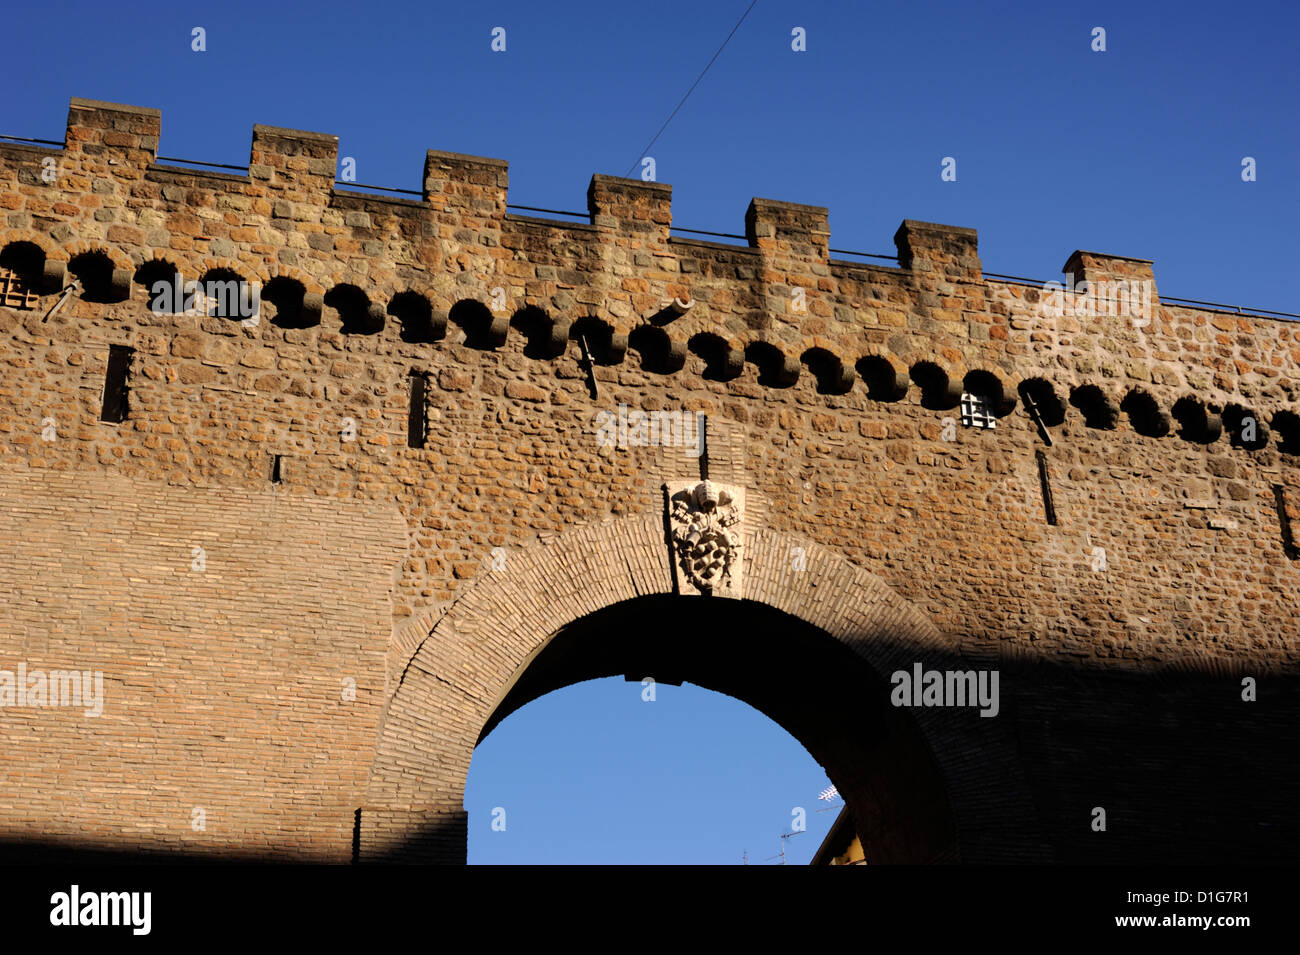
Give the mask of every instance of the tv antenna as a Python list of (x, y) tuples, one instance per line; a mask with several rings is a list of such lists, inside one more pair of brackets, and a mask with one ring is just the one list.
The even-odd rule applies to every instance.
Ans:
[(786, 843), (788, 839), (801, 834), (801, 830), (796, 832), (784, 833), (781, 834), (781, 853), (777, 856), (770, 857), (765, 861), (770, 861), (774, 859), (780, 859), (779, 865), (787, 865)]
[(815, 811), (819, 813), (840, 809), (845, 805), (840, 795), (836, 786), (832, 785), (821, 792), (818, 797), (819, 800), (830, 801), (839, 798), (841, 801)]

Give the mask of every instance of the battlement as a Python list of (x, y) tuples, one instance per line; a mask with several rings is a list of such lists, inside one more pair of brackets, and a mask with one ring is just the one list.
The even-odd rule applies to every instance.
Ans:
[[(1259, 418), (1287, 434), (1297, 426), (1293, 405), (1300, 394), (1300, 324), (1161, 302), (1150, 260), (1076, 250), (1065, 263), (1066, 281), (1041, 287), (984, 276), (975, 230), (906, 219), (895, 233), (896, 267), (832, 258), (828, 209), (755, 197), (745, 212), (745, 246), (673, 235), (670, 185), (594, 174), (588, 189), (588, 222), (569, 222), (510, 213), (507, 161), (436, 151), (426, 153), (420, 201), (350, 191), (335, 181), (339, 140), (331, 135), (256, 125), (245, 175), (159, 164), (160, 111), (73, 98), (63, 149), (0, 144), (0, 201), (7, 212), (0, 247), (6, 269), (6, 305), (43, 315), (28, 331), (55, 335), (65, 323), (106, 318), (118, 329), (184, 321), (183, 308), (157, 308), (157, 282), (234, 282), (258, 288), (267, 327), (242, 331), (247, 340), (314, 329), (388, 342), (405, 359), (448, 338), (490, 351), (521, 335), (527, 356), (555, 362), (581, 336), (601, 367), (620, 366), (635, 352), (643, 368), (659, 374), (698, 374), (713, 382), (743, 382), (748, 367), (760, 387), (790, 388), (807, 372), (819, 393), (840, 396), (860, 389), (874, 400), (896, 401), (915, 386), (929, 407), (954, 408), (964, 390), (980, 391), (1003, 416), (1031, 389), (1056, 418), (1072, 402), (1091, 423), (1114, 423), (1127, 406), (1137, 429), (1164, 435), (1176, 416), (1199, 441), (1219, 435), (1221, 416)], [(74, 277), (81, 288), (51, 319), (44, 316)]]

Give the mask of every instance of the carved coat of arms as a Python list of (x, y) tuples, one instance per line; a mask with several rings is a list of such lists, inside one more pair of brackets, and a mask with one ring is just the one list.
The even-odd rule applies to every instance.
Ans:
[(706, 481), (667, 484), (670, 533), (678, 570), (679, 591), (712, 595), (740, 597), (741, 593), (741, 537), (745, 489)]

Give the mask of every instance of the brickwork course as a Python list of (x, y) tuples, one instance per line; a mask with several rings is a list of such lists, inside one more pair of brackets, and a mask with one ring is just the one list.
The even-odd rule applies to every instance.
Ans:
[[(69, 855), (336, 862), (464, 862), (467, 836), (464, 784), (474, 746), (505, 715), (542, 693), (597, 675), (688, 681), (745, 699), (805, 744), (844, 796), (869, 862), (1295, 862), (1300, 631), (1300, 322), (1160, 300), (1150, 261), (1081, 250), (1064, 263), (1075, 283), (1138, 282), (1151, 296), (1145, 318), (1054, 307), (1042, 286), (983, 275), (975, 230), (908, 220), (897, 231), (895, 265), (836, 259), (825, 208), (755, 198), (744, 217), (745, 240), (705, 241), (673, 234), (669, 185), (593, 175), (586, 222), (510, 212), (506, 161), (429, 151), (420, 198), (379, 197), (338, 184), (335, 137), (255, 125), (247, 174), (158, 162), (158, 111), (73, 99), (64, 147), (0, 144), (0, 364), (0, 669), (102, 671), (104, 710), (9, 705), (0, 710), (0, 853), (14, 859)], [(704, 480), (744, 490), (738, 595), (693, 592), (673, 551), (664, 485)], [(927, 669), (998, 670), (1001, 710), (890, 705), (890, 675), (920, 662)], [(153, 283), (173, 276), (258, 283), (262, 305), (255, 321), (157, 308)], [(620, 410), (702, 414), (703, 450), (599, 441), (599, 418)], [(112, 345), (130, 348), (123, 420), (104, 420)], [(996, 427), (964, 426), (962, 393), (983, 396)], [(424, 382), (422, 441), (410, 441), (415, 381)]]

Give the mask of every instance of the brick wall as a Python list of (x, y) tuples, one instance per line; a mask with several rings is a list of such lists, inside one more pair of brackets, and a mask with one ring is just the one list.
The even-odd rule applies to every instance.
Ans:
[(307, 857), (347, 861), (352, 831), (349, 816), (362, 800), (385, 689), (383, 663), (389, 640), (393, 577), (407, 549), (403, 523), (391, 506), (287, 495), (270, 489), (179, 487), (101, 472), (24, 469), (0, 471), (0, 580), (5, 581), (4, 669), (79, 670), (103, 673), (102, 714), (88, 718), (85, 707), (5, 708), (0, 733), (5, 755), (0, 839), (143, 851), (220, 852), (250, 856)]

